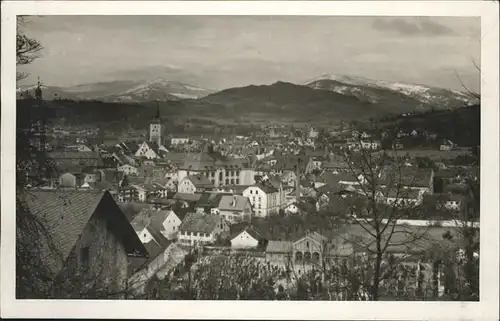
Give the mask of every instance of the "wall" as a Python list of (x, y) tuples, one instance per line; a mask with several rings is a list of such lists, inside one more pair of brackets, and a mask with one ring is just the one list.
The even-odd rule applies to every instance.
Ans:
[(182, 223), (180, 219), (175, 215), (174, 214), (170, 214), (163, 223), (163, 227), (165, 228), (164, 234), (168, 239), (172, 239), (175, 238), (179, 229), (180, 224)]
[(253, 169), (241, 169), (239, 175), (239, 179), (240, 185), (246, 186), (247, 185), (251, 185), (255, 184), (255, 170)]
[(241, 232), (238, 236), (231, 240), (231, 247), (234, 248), (253, 248), (257, 247), (259, 241), (255, 239), (245, 231)]
[(181, 193), (187, 193), (191, 194), (195, 193), (196, 189), (196, 188), (193, 184), (189, 179), (184, 179), (179, 183), (178, 188), (178, 192)]
[(280, 253), (265, 253), (266, 261), (273, 265), (285, 266), (289, 266), (291, 262), (291, 252), (290, 254)]
[[(109, 231), (106, 221), (102, 219), (103, 215), (106, 210), (101, 204), (96, 212), (88, 223), (76, 244), (66, 263), (65, 267), (61, 272), (59, 276), (62, 280), (71, 280), (70, 284), (63, 285), (67, 290), (69, 285), (77, 288), (91, 281), (97, 283), (94, 288), (101, 289), (108, 288), (108, 293), (110, 293), (125, 289), (128, 270), (127, 254), (123, 245), (114, 234)], [(82, 264), (81, 259), (81, 250), (85, 247), (89, 247), (89, 268), (86, 272), (81, 269)], [(73, 290), (71, 297), (79, 297), (81, 296), (77, 291)]]
[(153, 238), (153, 237), (145, 227), (144, 229), (140, 231), (136, 231), (136, 233), (143, 244), (149, 243)]

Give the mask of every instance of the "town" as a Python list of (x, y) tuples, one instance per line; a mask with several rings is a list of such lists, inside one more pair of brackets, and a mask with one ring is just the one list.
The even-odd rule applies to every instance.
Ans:
[[(231, 135), (212, 137), (173, 136), (166, 132), (163, 120), (169, 115), (162, 115), (158, 106), (142, 141), (118, 141), (110, 146), (94, 140), (95, 131), (88, 129), (71, 136), (64, 128), (37, 127), (29, 129), (31, 144), (46, 155), (52, 171), (35, 184), (41, 172), (27, 173), (24, 187), (27, 211), (47, 221), (55, 247), (61, 250), (62, 261), (55, 265), (57, 278), (63, 280), (76, 273), (84, 283), (71, 282), (71, 292), (66, 281), (51, 287), (52, 295), (66, 297), (112, 297), (166, 299), (243, 299), (247, 298), (292, 299), (361, 300), (370, 298), (372, 277), (362, 273), (372, 268), (382, 273), (377, 280), (378, 297), (416, 299), (454, 297), (463, 286), (473, 287), (466, 275), (460, 275), (460, 266), (478, 262), (478, 232), (463, 238), (464, 231), (479, 230), (478, 194), (479, 164), (473, 148), (458, 146), (448, 139), (423, 128), (363, 131), (347, 126), (333, 128), (266, 126), (251, 136)], [(37, 86), (32, 101), (41, 110), (44, 106), (42, 87)], [(353, 273), (359, 277), (358, 285), (347, 284)], [(90, 281), (93, 291), (82, 292)], [(369, 258), (381, 259), (376, 267)]]
[(479, 263), (481, 254), (480, 247), (480, 200), (481, 176), (495, 174), (481, 168), (482, 140), (486, 132), (481, 133), (481, 75), (480, 64), (481, 23), (478, 17), (306, 16), (171, 16), (83, 15), (23, 16), (17, 15), (15, 137), (3, 136), (16, 141), (15, 168), (6, 168), (2, 149), (2, 175), (15, 172), (15, 294), (17, 299), (206, 300), (445, 301), (479, 301)]

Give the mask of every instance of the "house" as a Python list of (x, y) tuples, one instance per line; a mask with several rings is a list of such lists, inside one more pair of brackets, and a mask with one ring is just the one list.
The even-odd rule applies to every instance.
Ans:
[(462, 210), (465, 205), (465, 198), (463, 195), (448, 193), (446, 194), (436, 195), (437, 197), (436, 208), (439, 209), (443, 209), (455, 212), (458, 212)]
[(213, 212), (213, 210), (216, 209), (219, 203), (222, 196), (222, 194), (214, 192), (204, 192), (206, 193), (202, 193), (200, 199), (196, 202), (195, 207), (196, 212), (199, 213), (205, 213), (218, 214)]
[(153, 142), (143, 142), (139, 147), (135, 154), (136, 157), (143, 157), (147, 159), (157, 159), (162, 157), (168, 150), (164, 147), (162, 145), (158, 147), (157, 143)]
[(188, 213), (179, 228), (178, 240), (181, 244), (190, 245), (213, 243), (220, 237), (227, 237), (229, 233), (229, 226), (221, 216), (210, 214)]
[[(180, 225), (182, 222), (173, 210), (156, 210), (152, 208), (144, 208), (135, 216), (131, 223), (143, 243), (147, 243), (154, 238), (154, 232), (161, 233), (167, 240), (175, 239), (179, 230)], [(154, 231), (152, 234), (151, 231)]]
[(214, 188), (213, 184), (207, 177), (199, 175), (189, 175), (181, 180), (178, 185), (177, 191), (180, 193), (191, 193), (189, 194), (197, 193), (201, 193), (210, 190)]
[[(184, 161), (179, 167), (179, 181), (190, 175), (195, 175), (204, 176), (210, 180), (215, 187), (218, 187), (226, 185), (240, 185), (251, 184), (247, 182), (253, 180), (253, 170), (249, 168), (248, 160), (242, 159), (233, 159), (223, 155), (215, 151), (213, 145), (206, 145), (203, 152), (193, 154), (189, 154), (185, 157)], [(244, 169), (248, 169), (250, 171), (243, 172)]]
[(307, 202), (300, 201), (298, 202), (294, 202), (285, 207), (284, 211), (286, 215), (295, 214), (310, 214), (316, 212), (317, 209), (315, 205)]
[(403, 167), (399, 168), (396, 166), (389, 166), (381, 172), (381, 182), (382, 186), (392, 186), (392, 189), (399, 189), (402, 187), (417, 190), (421, 190), (424, 194), (428, 194), (432, 195), (434, 192), (434, 170), (430, 168)]
[(186, 144), (190, 142), (190, 139), (186, 137), (172, 137), (171, 140), (171, 145), (174, 146)]
[(128, 274), (128, 258), (132, 256), (147, 257), (148, 253), (125, 216), (108, 191), (64, 189), (31, 189), (25, 191), (27, 209), (43, 224), (50, 237), (50, 242), (46, 237), (38, 240), (42, 260), (54, 275), (49, 282), (51, 293), (47, 293), (50, 298), (99, 298), (96, 290), (110, 290), (105, 292), (117, 293), (126, 289)]
[(422, 204), (423, 200), (423, 195), (424, 195), (423, 191), (419, 190), (403, 188), (401, 189), (393, 189), (385, 190), (383, 198), (385, 198), (385, 202), (387, 205), (404, 206), (417, 206)]
[(278, 266), (285, 266), (287, 267), (291, 265), (293, 256), (292, 249), (292, 242), (288, 241), (282, 241), (270, 240), (267, 245), (265, 252), (265, 257), (266, 261), (273, 265)]
[(250, 222), (252, 214), (252, 206), (248, 198), (244, 196), (240, 195), (221, 195), (218, 207), (213, 211), (225, 218), (228, 223), (231, 224), (241, 222)]
[(122, 172), (127, 175), (138, 175), (138, 168), (135, 166), (128, 164), (123, 164), (125, 165), (118, 166), (117, 169), (118, 171)]
[(295, 241), (278, 241), (270, 240), (266, 249), (266, 261), (271, 264), (280, 266), (291, 267), (300, 273), (325, 264), (337, 262), (341, 259), (352, 257), (354, 250), (352, 245), (339, 238), (331, 240), (320, 234), (314, 231), (307, 231), (304, 236)]
[(138, 191), (135, 187), (131, 186), (126, 186), (119, 188), (117, 197), (118, 201), (119, 202), (126, 203), (136, 201), (139, 199), (139, 195)]
[(67, 172), (59, 176), (59, 186), (62, 187), (72, 187), (74, 188), (79, 187), (84, 183), (83, 179), (83, 175), (81, 172), (77, 171), (73, 171), (71, 172)]
[(328, 239), (322, 235), (316, 232), (307, 232), (306, 235), (292, 244), (293, 258), (294, 265), (301, 266), (313, 264), (321, 264), (322, 261), (323, 263), (324, 249), (327, 243)]
[(245, 189), (242, 194), (243, 196), (248, 198), (254, 210), (256, 216), (264, 217), (275, 214), (278, 214), (281, 207), (285, 205), (281, 203), (284, 201), (284, 194), (282, 190), (281, 191), (269, 184), (264, 184), (260, 183), (251, 186)]
[(449, 140), (443, 140), (441, 144), (440, 145), (440, 150), (443, 151), (449, 151), (453, 149), (455, 145)]
[(260, 241), (264, 240), (264, 238), (260, 232), (252, 225), (248, 225), (242, 230), (237, 231), (231, 239), (231, 248), (239, 249), (243, 249), (256, 248), (258, 247)]

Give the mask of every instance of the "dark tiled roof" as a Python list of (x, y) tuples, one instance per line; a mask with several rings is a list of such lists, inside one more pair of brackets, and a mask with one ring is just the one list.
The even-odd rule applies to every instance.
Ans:
[(253, 225), (249, 225), (239, 226), (238, 228), (234, 229), (231, 230), (231, 239), (235, 238), (237, 236), (245, 231), (255, 239), (260, 240), (265, 238), (261, 232)]
[(218, 206), (219, 209), (222, 210), (239, 211), (243, 211), (245, 207), (249, 201), (248, 198), (240, 195), (223, 195), (220, 199)]
[[(83, 231), (90, 219), (94, 214), (99, 206), (104, 200), (115, 203), (116, 211), (111, 211), (106, 214), (105, 218), (112, 221), (115, 231), (122, 239), (128, 253), (138, 252), (145, 253), (145, 249), (127, 220), (125, 216), (118, 207), (108, 192), (97, 190), (77, 190), (73, 189), (41, 190), (27, 190), (25, 193), (27, 207), (31, 214), (37, 217), (47, 229), (51, 237), (55, 247), (58, 249), (60, 257), (63, 261), (67, 258)], [(54, 254), (47, 247), (45, 255), (48, 263), (55, 273), (60, 270), (61, 266)]]
[(200, 198), (196, 203), (195, 207), (217, 207), (219, 203), (222, 196), (220, 193), (202, 193)]
[(196, 194), (184, 193), (176, 193), (173, 197), (173, 199), (177, 200), (181, 200), (191, 202), (196, 202), (200, 199), (202, 194), (194, 193)]
[(150, 207), (141, 210), (134, 218), (131, 224), (137, 226), (141, 230), (145, 227), (151, 228), (156, 231), (161, 232), (165, 230), (163, 224), (163, 223), (167, 218), (170, 214), (175, 213), (171, 210), (155, 210)]
[(212, 182), (206, 177), (202, 175), (190, 175), (185, 178), (190, 180), (196, 188), (213, 188), (214, 186)]
[(184, 219), (179, 228), (179, 230), (187, 232), (192, 232), (197, 233), (195, 232), (205, 233), (209, 234), (213, 232), (217, 225), (221, 223), (222, 218), (218, 215), (207, 214), (189, 213)]
[(267, 194), (273, 193), (277, 193), (279, 191), (275, 187), (270, 184), (264, 184), (260, 183), (262, 184), (257, 184), (253, 185), (253, 187), (257, 187), (264, 191)]

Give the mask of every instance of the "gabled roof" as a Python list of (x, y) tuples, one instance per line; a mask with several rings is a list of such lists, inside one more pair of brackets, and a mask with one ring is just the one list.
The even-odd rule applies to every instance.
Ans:
[(276, 193), (279, 191), (275, 187), (270, 184), (265, 184), (260, 183), (252, 185), (252, 187), (257, 187), (261, 189), (264, 193), (268, 194), (272, 193)]
[(270, 240), (268, 243), (265, 253), (291, 253), (292, 251), (292, 242), (288, 241), (278, 241)]
[(403, 166), (405, 167), (390, 166), (383, 171), (382, 176), (385, 184), (394, 185), (400, 185), (414, 187), (428, 187), (432, 182), (432, 176), (434, 172), (432, 168), (421, 168), (411, 167)]
[(219, 202), (218, 207), (220, 210), (239, 211), (243, 211), (245, 207), (249, 201), (248, 198), (240, 195), (222, 195)]
[(202, 175), (190, 175), (185, 178), (185, 179), (189, 179), (193, 184), (196, 188), (213, 188), (214, 186), (213, 184), (206, 176)]
[(200, 198), (196, 203), (195, 207), (217, 207), (219, 203), (222, 196), (220, 193), (202, 193)]
[(145, 208), (140, 211), (134, 218), (131, 223), (133, 226), (137, 226), (141, 230), (144, 228), (151, 228), (157, 231), (161, 232), (165, 230), (163, 223), (172, 213), (176, 214), (171, 210), (155, 210), (150, 207), (149, 208)]
[(194, 193), (196, 194), (184, 193), (176, 193), (173, 197), (173, 199), (178, 200), (186, 201), (190, 202), (194, 202), (198, 201), (201, 197), (202, 194)]
[[(81, 236), (90, 219), (95, 215), (99, 215), (99, 219), (104, 219), (109, 222), (114, 234), (124, 243), (127, 254), (136, 252), (145, 255), (146, 251), (130, 224), (123, 213), (116, 204), (109, 192), (98, 190), (53, 189), (49, 190), (34, 189), (25, 191), (25, 199), (28, 210), (41, 221), (48, 231), (55, 247), (59, 253), (55, 256), (53, 251), (46, 247), (44, 255), (54, 274), (58, 273), (64, 262)], [(98, 211), (99, 205), (108, 203), (105, 213)]]
[(235, 238), (244, 232), (246, 232), (255, 239), (258, 240), (264, 239), (264, 237), (260, 231), (253, 225), (250, 224), (243, 227), (243, 229), (239, 228), (239, 229), (235, 231), (231, 231), (231, 239), (233, 239)]
[(205, 214), (192, 213), (188, 213), (181, 224), (179, 228), (180, 231), (199, 233), (205, 233), (209, 234), (214, 231), (218, 224), (221, 224), (222, 219), (219, 215)]

